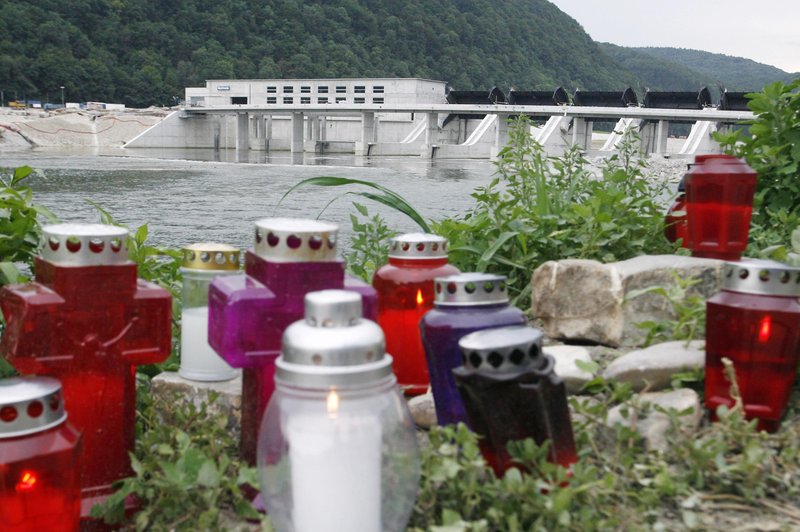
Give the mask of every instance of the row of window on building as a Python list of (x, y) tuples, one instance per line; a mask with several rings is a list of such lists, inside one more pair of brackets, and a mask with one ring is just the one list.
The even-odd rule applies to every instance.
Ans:
[[(347, 103), (347, 97), (337, 97), (334, 99), (330, 99), (327, 97), (316, 97), (316, 104), (341, 103)], [(384, 97), (374, 97), (370, 100), (372, 104), (384, 104)], [(354, 104), (366, 104), (366, 98), (362, 97), (356, 97), (352, 99)], [(266, 97), (266, 104), (278, 104), (278, 97)], [(282, 97), (282, 104), (294, 104), (294, 97)], [(301, 104), (312, 104), (311, 97), (300, 97), (299, 102)]]
[[(353, 92), (357, 94), (367, 94), (367, 89), (366, 85), (355, 85), (353, 88)], [(347, 85), (338, 85), (334, 87), (336, 94), (343, 94), (347, 93)], [(380, 94), (384, 93), (384, 86), (380, 85), (376, 85), (371, 88), (373, 94)], [(282, 93), (286, 94), (290, 94), (294, 93), (294, 86), (290, 85), (286, 85), (282, 87)], [(318, 94), (329, 94), (329, 86), (323, 86), (321, 85), (316, 87)], [(312, 88), (309, 84), (308, 86), (300, 86), (300, 94), (309, 94), (312, 92)], [(278, 86), (267, 86), (267, 93), (278, 93)]]

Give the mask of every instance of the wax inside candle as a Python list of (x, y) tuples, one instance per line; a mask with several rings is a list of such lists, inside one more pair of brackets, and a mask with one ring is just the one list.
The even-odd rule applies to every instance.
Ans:
[(381, 424), (377, 416), (361, 412), (357, 413), (340, 411), (333, 417), (326, 409), (313, 412), (293, 413), (286, 421), (285, 433), (288, 443), (292, 485), (294, 532), (332, 532), (346, 530), (350, 532), (374, 532), (382, 530), (381, 516)]
[(229, 380), (236, 377), (237, 371), (229, 366), (211, 347), (208, 342), (208, 320), (209, 308), (205, 306), (184, 309), (182, 314), (181, 355), (181, 363), (179, 374), (186, 379), (202, 381), (214, 381)]

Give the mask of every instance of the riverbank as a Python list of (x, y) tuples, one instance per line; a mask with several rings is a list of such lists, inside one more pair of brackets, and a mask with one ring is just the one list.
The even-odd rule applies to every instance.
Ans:
[(130, 109), (115, 111), (108, 111), (77, 109), (60, 109), (54, 110), (32, 109), (18, 110), (3, 106), (0, 110), (0, 151), (22, 150), (40, 147), (121, 147), (127, 142), (163, 119), (171, 111), (162, 108)]

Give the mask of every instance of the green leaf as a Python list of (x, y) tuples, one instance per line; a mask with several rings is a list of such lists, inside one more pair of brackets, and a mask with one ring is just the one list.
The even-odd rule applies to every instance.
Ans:
[(197, 475), (197, 482), (201, 485), (210, 488), (214, 488), (218, 486), (220, 481), (220, 476), (214, 463), (212, 460), (209, 459), (204, 461)]
[(404, 214), (414, 221), (424, 232), (431, 232), (430, 228), (423, 218), (406, 200), (396, 193), (387, 188), (372, 182), (362, 180), (338, 177), (326, 176), (321, 176), (305, 179), (301, 181), (289, 189), (280, 199), (276, 207), (280, 205), (286, 197), (298, 188), (311, 185), (315, 186), (332, 187), (355, 185), (365, 186), (379, 191), (380, 194), (363, 192), (353, 193), (380, 203), (396, 210)]

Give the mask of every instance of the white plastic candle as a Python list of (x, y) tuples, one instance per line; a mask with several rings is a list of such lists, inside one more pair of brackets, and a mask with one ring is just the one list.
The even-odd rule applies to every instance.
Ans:
[(229, 380), (235, 378), (238, 372), (227, 364), (208, 344), (208, 307), (196, 307), (183, 309), (182, 318), (181, 347), (181, 365), (178, 374), (187, 379), (201, 381), (214, 381)]
[[(348, 412), (347, 398), (343, 398), (341, 411), (336, 400), (336, 412), (318, 411), (297, 413), (286, 419), (285, 435), (288, 443), (292, 486), (294, 532), (378, 532), (382, 531), (381, 514), (381, 421), (363, 409)], [(330, 395), (327, 401), (329, 408), (333, 402)]]

